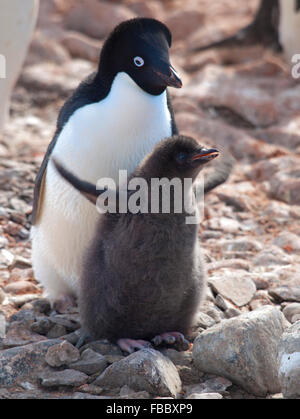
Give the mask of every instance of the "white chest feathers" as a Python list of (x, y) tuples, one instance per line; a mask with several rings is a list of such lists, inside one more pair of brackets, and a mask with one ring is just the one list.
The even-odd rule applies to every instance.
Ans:
[(119, 73), (114, 80), (110, 93), (104, 100), (80, 108), (73, 114), (59, 136), (53, 155), (60, 159), (66, 166), (84, 179), (95, 182), (100, 177), (110, 177), (118, 179), (118, 169), (126, 169), (131, 173), (144, 157), (152, 150), (154, 145), (162, 139), (171, 135), (171, 118), (167, 103), (167, 97), (166, 92), (158, 96), (148, 94), (138, 87), (132, 79), (125, 73)]

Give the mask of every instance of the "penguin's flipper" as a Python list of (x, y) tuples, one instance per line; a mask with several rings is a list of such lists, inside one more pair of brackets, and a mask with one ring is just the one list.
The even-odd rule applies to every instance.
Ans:
[(203, 197), (203, 193), (206, 194), (214, 189), (220, 185), (226, 182), (230, 175), (234, 164), (234, 158), (229, 154), (223, 158), (219, 164), (214, 167), (214, 171), (207, 176), (204, 180), (204, 188), (203, 186), (203, 182), (195, 182), (194, 187), (195, 196), (198, 203)]
[(53, 162), (56, 169), (61, 176), (92, 203), (95, 204), (97, 203), (97, 199), (106, 189), (97, 189), (95, 185), (89, 182), (81, 180), (74, 175), (66, 169), (56, 160), (52, 159)]
[(31, 217), (31, 222), (34, 226), (38, 221), (40, 217), (42, 209), (45, 183), (47, 166), (52, 152), (57, 141), (58, 135), (56, 134), (49, 145), (45, 155), (43, 161), (36, 178), (34, 190), (33, 207)]
[(218, 186), (226, 182), (230, 175), (233, 167), (234, 165), (234, 159), (230, 154), (223, 159), (221, 160), (220, 164), (216, 165), (215, 171), (206, 177), (204, 184), (204, 194), (205, 194), (216, 188)]
[(171, 120), (172, 136), (176, 135), (180, 134), (179, 133), (175, 118), (175, 113), (173, 108), (171, 96), (167, 88), (167, 105), (171, 116)]

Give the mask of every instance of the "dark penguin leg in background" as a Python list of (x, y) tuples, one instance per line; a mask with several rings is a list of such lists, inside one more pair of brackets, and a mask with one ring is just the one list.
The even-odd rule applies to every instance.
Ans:
[[(279, 39), (278, 27), (280, 10), (279, 9), (279, 0), (261, 0), (260, 6), (252, 22), (244, 28), (240, 30), (234, 35), (216, 42), (206, 45), (194, 48), (193, 51), (198, 52), (214, 48), (219, 48), (240, 47), (258, 44), (262, 44), (265, 46), (271, 46), (276, 51), (282, 51)], [(297, 0), (298, 4), (299, 0)]]

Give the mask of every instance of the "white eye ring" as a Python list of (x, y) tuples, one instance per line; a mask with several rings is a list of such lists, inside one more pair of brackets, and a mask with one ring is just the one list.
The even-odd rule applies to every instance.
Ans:
[(137, 67), (141, 67), (144, 66), (144, 62), (143, 58), (142, 58), (138, 56), (137, 55), (134, 59), (134, 63)]

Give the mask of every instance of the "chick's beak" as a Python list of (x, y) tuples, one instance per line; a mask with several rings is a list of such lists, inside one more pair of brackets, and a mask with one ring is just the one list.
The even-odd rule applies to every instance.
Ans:
[(168, 74), (165, 73), (155, 69), (154, 72), (163, 80), (167, 87), (168, 86), (176, 88), (181, 88), (183, 84), (178, 74), (174, 68), (170, 65), (169, 64), (168, 73)]
[(208, 162), (214, 159), (219, 156), (219, 151), (216, 149), (202, 149), (202, 150), (191, 158), (192, 161), (196, 161), (203, 162), (203, 163)]

